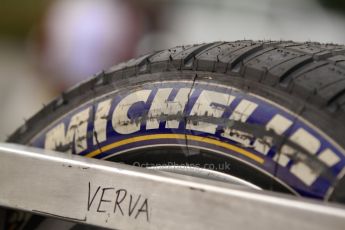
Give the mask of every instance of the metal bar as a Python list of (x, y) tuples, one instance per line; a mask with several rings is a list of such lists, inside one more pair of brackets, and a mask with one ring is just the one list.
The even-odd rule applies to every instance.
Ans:
[(125, 229), (270, 229), (290, 230), (295, 229), (344, 229), (345, 223), (345, 209), (341, 206), (326, 204), (319, 202), (279, 195), (269, 192), (246, 190), (236, 186), (218, 182), (135, 167), (44, 150), (9, 144), (0, 144), (0, 205), (9, 208), (15, 208), (61, 219), (108, 228)]

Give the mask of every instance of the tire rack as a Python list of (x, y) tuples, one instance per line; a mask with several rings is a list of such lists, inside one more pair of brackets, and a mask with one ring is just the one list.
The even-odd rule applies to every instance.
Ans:
[(329, 204), (317, 201), (264, 191), (255, 190), (225, 183), (136, 167), (110, 162), (12, 144), (0, 143), (0, 205), (6, 208), (17, 209), (67, 221), (114, 229), (233, 229), (279, 229), (283, 230), (302, 229), (344, 229), (345, 223), (345, 208), (341, 205)]

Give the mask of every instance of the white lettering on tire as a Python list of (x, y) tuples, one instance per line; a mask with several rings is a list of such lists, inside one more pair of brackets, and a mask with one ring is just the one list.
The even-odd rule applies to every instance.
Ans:
[(124, 134), (130, 134), (139, 131), (140, 129), (141, 122), (133, 122), (135, 121), (129, 119), (128, 116), (128, 112), (131, 107), (134, 104), (138, 102), (142, 102), (146, 103), (147, 100), (151, 92), (151, 90), (141, 90), (132, 93), (122, 99), (116, 107), (113, 114), (112, 119), (112, 125), (114, 129), (117, 133)]
[[(45, 140), (45, 149), (55, 150), (59, 146), (63, 146), (68, 145), (74, 142), (74, 147), (77, 154), (87, 149), (87, 130), (88, 122), (90, 114), (90, 107), (76, 114), (71, 118), (66, 132), (65, 129), (65, 124), (61, 123), (49, 131), (47, 132)], [(67, 152), (71, 152), (71, 148), (69, 148)]]
[[(218, 118), (222, 116), (225, 109), (213, 104), (216, 103), (225, 106), (229, 106), (236, 97), (226, 94), (206, 90), (202, 91), (194, 105), (191, 111), (191, 116), (197, 116), (214, 117)], [(189, 122), (186, 126), (187, 130), (188, 129), (214, 134), (216, 130), (217, 126), (216, 124), (212, 124), (207, 122), (197, 122), (195, 125), (193, 122)]]

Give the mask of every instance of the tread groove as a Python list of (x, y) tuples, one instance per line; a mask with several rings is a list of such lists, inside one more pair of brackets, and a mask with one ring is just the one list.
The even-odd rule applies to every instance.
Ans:
[[(327, 104), (329, 106), (335, 104), (337, 104), (337, 100), (343, 96), (345, 95), (345, 89), (344, 89), (338, 93), (329, 100)], [(340, 103), (340, 106), (344, 104), (343, 102), (341, 105)]]
[(313, 60), (311, 57), (310, 59), (306, 59), (306, 60), (299, 63), (295, 65), (284, 73), (284, 74), (280, 76), (279, 81), (279, 83), (281, 83), (285, 82), (289, 80), (288, 78), (293, 75), (293, 73), (297, 72), (299, 70), (305, 66), (305, 65), (313, 62)]
[[(324, 62), (326, 63), (318, 63), (314, 66), (313, 67), (306, 70), (300, 72), (294, 75), (292, 80), (296, 80), (297, 79), (305, 74), (306, 74), (315, 70), (323, 66), (328, 65), (328, 63)], [(316, 63), (314, 62), (316, 61), (309, 63), (311, 64)], [(283, 81), (281, 82), (286, 82), (287, 79), (286, 79)], [(301, 67), (300, 70), (302, 69)], [(297, 72), (296, 70), (295, 73)]]
[[(226, 73), (228, 71), (230, 71), (236, 67), (236, 65), (237, 65), (243, 62), (243, 59), (255, 53), (264, 49), (263, 44), (260, 45), (255, 47), (254, 47), (236, 57), (233, 61), (227, 63)], [(240, 51), (244, 49), (248, 47), (241, 49), (238, 50)], [(229, 68), (230, 65), (230, 70)]]

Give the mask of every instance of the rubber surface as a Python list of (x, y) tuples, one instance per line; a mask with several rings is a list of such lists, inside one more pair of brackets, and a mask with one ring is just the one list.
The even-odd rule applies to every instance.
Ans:
[[(345, 127), (345, 46), (331, 44), (258, 41), (237, 41), (235, 42), (219, 42), (188, 46), (181, 46), (170, 49), (152, 53), (116, 66), (105, 72), (102, 72), (95, 77), (66, 92), (43, 109), (13, 134), (7, 141), (25, 144), (29, 143), (36, 134), (54, 121), (82, 103), (95, 97), (100, 96), (115, 89), (124, 88), (131, 84), (146, 83), (151, 82), (154, 74), (156, 79), (167, 80), (189, 80), (194, 82), (201, 80), (227, 84), (247, 92), (255, 94), (279, 104), (296, 114), (302, 117), (325, 133), (335, 142), (344, 149), (345, 145), (344, 133)], [(343, 177), (339, 177), (331, 199), (342, 203), (345, 198)], [(206, 75), (212, 75), (213, 79), (207, 79)], [(166, 78), (167, 74), (159, 73), (171, 73), (171, 77)]]

